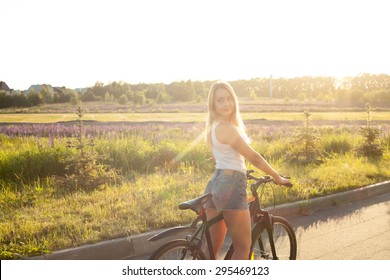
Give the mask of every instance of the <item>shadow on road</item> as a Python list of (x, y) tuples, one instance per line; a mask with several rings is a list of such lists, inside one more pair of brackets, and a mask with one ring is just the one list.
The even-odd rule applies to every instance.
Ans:
[(390, 218), (390, 193), (377, 196), (368, 199), (351, 202), (345, 202), (327, 209), (320, 210), (308, 216), (302, 216), (290, 217), (289, 219), (295, 230), (298, 242), (298, 256), (302, 259), (353, 259), (376, 258), (369, 253), (357, 252), (363, 249), (362, 244), (371, 240), (378, 245), (377, 251), (383, 255), (378, 255), (379, 258), (390, 259), (390, 252), (387, 252), (389, 244), (386, 238), (389, 234)]
[(388, 209), (387, 213), (390, 219), (390, 194), (386, 194), (363, 200), (360, 200), (352, 202), (345, 202), (328, 209), (324, 209), (307, 216), (302, 216), (292, 217), (288, 219), (292, 224), (294, 228), (300, 228), (307, 229), (305, 228), (315, 227), (319, 224), (324, 223), (328, 223), (330, 222), (336, 224), (341, 220), (344, 220), (348, 218), (358, 218), (360, 214), (359, 213), (366, 208), (377, 204), (385, 202)]

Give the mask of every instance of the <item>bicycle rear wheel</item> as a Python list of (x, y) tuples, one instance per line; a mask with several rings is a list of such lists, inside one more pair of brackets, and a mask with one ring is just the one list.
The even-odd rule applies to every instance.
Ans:
[(197, 249), (186, 240), (174, 240), (167, 243), (162, 246), (158, 249), (151, 255), (150, 260), (201, 260), (205, 259), (205, 255), (202, 251)]
[(272, 219), (273, 236), (275, 247), (277, 257), (273, 256), (269, 238), (265, 225), (258, 226), (253, 236), (255, 237), (252, 244), (251, 251), (251, 259), (259, 260), (264, 259), (295, 260), (297, 253), (297, 243), (295, 233), (292, 227), (287, 220), (283, 218), (275, 215)]

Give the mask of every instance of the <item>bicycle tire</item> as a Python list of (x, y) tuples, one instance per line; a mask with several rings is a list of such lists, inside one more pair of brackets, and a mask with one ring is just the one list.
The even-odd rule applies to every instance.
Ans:
[[(286, 219), (282, 217), (277, 216), (273, 216), (272, 220), (273, 234), (277, 259), (282, 260), (295, 260), (297, 256), (297, 242), (295, 233), (292, 227)], [(252, 243), (251, 250), (250, 258), (257, 260), (271, 259), (275, 259), (272, 253), (271, 247), (267, 231), (264, 224), (263, 224), (255, 229), (257, 231), (252, 235), (255, 237)]]
[(204, 253), (186, 240), (173, 240), (163, 245), (154, 252), (149, 259), (152, 260), (202, 260), (206, 259)]

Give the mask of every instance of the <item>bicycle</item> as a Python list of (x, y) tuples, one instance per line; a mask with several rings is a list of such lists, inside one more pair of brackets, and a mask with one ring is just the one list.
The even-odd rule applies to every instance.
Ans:
[[(251, 175), (254, 171), (249, 169), (246, 175), (248, 181), (255, 181), (250, 184), (250, 188), (252, 196), (248, 198), (249, 208), (252, 224), (251, 236), (252, 240), (249, 259), (253, 260), (262, 259), (272, 259), (277, 260), (282, 259), (295, 260), (297, 255), (297, 244), (295, 232), (290, 224), (285, 218), (278, 216), (274, 216), (267, 211), (261, 208), (259, 199), (258, 188), (262, 187), (261, 196), (267, 183), (273, 182), (272, 178), (268, 176), (258, 178)], [(207, 221), (204, 205), (212, 196), (211, 194), (206, 194), (197, 198), (179, 204), (179, 209), (184, 210), (190, 209), (197, 214), (197, 218), (188, 226), (179, 226), (165, 230), (155, 235), (148, 239), (150, 241), (155, 241), (177, 233), (193, 230), (194, 234), (187, 235), (186, 239), (179, 239), (173, 240), (163, 245), (154, 252), (149, 259), (153, 260), (160, 260), (164, 259), (179, 260), (188, 259), (203, 260), (207, 258), (202, 250), (202, 241), (206, 236), (206, 241), (210, 256), (210, 259), (216, 259), (213, 250), (209, 229), (213, 225), (223, 219), (223, 214), (219, 215), (211, 220)], [(232, 243), (224, 257), (225, 261), (231, 259), (234, 250)], [(286, 187), (293, 187), (289, 183)]]

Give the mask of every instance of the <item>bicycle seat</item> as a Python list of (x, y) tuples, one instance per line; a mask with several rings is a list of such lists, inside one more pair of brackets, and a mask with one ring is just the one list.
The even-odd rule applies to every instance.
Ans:
[(213, 195), (209, 193), (194, 199), (180, 203), (179, 205), (179, 209), (182, 210), (190, 209), (194, 211), (195, 211), (198, 215), (201, 210), (203, 206), (212, 196)]

